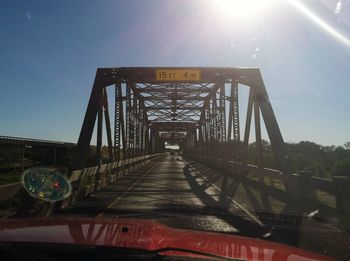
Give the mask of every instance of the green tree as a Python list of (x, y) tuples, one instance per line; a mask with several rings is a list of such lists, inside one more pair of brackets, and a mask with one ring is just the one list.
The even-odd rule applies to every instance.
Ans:
[(347, 150), (350, 150), (350, 141), (349, 141), (344, 144), (344, 148)]
[(337, 161), (334, 166), (333, 173), (334, 176), (349, 176), (350, 178), (350, 159), (344, 159)]

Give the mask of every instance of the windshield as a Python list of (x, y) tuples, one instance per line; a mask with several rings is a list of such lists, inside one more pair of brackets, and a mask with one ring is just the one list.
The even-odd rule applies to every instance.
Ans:
[[(0, 234), (7, 229), (7, 221), (20, 222), (33, 219), (44, 225), (46, 219), (76, 222), (85, 218), (123, 220), (154, 221), (172, 228), (218, 233), (230, 237), (256, 239), (273, 244), (278, 243), (341, 260), (349, 260), (350, 236), (350, 122), (349, 111), (350, 97), (348, 65), (350, 58), (350, 0), (219, 0), (119, 1), (98, 1), (1, 1), (0, 6), (1, 37), (0, 46)], [(44, 242), (43, 229), (34, 233), (36, 238)], [(89, 231), (78, 236), (83, 238), (94, 232)], [(198, 251), (185, 244), (180, 247)]]

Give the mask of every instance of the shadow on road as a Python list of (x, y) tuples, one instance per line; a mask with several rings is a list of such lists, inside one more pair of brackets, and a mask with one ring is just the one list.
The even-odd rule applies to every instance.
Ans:
[[(191, 168), (191, 164), (186, 164), (184, 168), (184, 174), (195, 195), (206, 205), (208, 209), (218, 209), (216, 213), (220, 213), (219, 217), (242, 232), (242, 235), (252, 236), (252, 230), (257, 230), (263, 238), (296, 246), (299, 240), (300, 219), (291, 216), (287, 204), (281, 214), (276, 214), (271, 209), (271, 205), (267, 197), (260, 197), (260, 202), (258, 198), (259, 194), (254, 191), (247, 185), (216, 171), (209, 170), (195, 163), (194, 166), (195, 170)], [(241, 185), (246, 195), (246, 203), (250, 204), (253, 208), (252, 214), (264, 224), (269, 224), (260, 226), (248, 215), (243, 211), (235, 211), (233, 208), (234, 203), (233, 198), (243, 191), (238, 192), (238, 187)], [(212, 193), (208, 188), (217, 186), (218, 196)], [(241, 200), (237, 200), (242, 204)], [(271, 235), (266, 237), (263, 235)]]
[[(190, 167), (187, 163), (184, 168), (184, 174), (190, 186), (192, 191), (201, 201), (205, 206), (202, 210), (202, 214), (214, 215), (234, 227), (239, 231), (237, 234), (252, 237), (266, 237), (266, 239), (273, 239), (267, 237), (271, 233), (262, 226), (242, 211), (238, 209), (232, 212), (232, 200), (223, 193), (217, 190), (218, 194), (212, 193), (212, 191), (208, 192), (212, 185), (212, 179), (210, 182), (198, 178), (194, 173), (190, 171)], [(223, 185), (226, 189), (232, 189), (231, 191), (235, 192), (239, 183), (234, 182), (234, 181), (228, 184), (228, 179), (223, 179)]]

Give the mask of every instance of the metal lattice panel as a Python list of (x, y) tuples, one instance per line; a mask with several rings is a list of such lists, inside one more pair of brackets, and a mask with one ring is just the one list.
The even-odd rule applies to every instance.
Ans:
[(233, 140), (236, 142), (240, 142), (240, 134), (239, 117), (239, 113), (238, 94), (238, 87), (237, 83), (232, 83), (231, 92), (232, 113), (233, 123)]
[(120, 152), (121, 130), (121, 109), (122, 105), (121, 98), (122, 98), (121, 87), (120, 83), (116, 83), (115, 88), (115, 119), (114, 126), (115, 124), (114, 131), (114, 156), (116, 160), (119, 160), (120, 158)]

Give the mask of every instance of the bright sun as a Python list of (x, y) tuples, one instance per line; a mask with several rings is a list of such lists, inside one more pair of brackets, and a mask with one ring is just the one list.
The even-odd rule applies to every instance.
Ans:
[(225, 19), (240, 20), (253, 20), (256, 16), (260, 15), (274, 4), (278, 0), (212, 0), (213, 8), (217, 10), (220, 16), (221, 16)]

